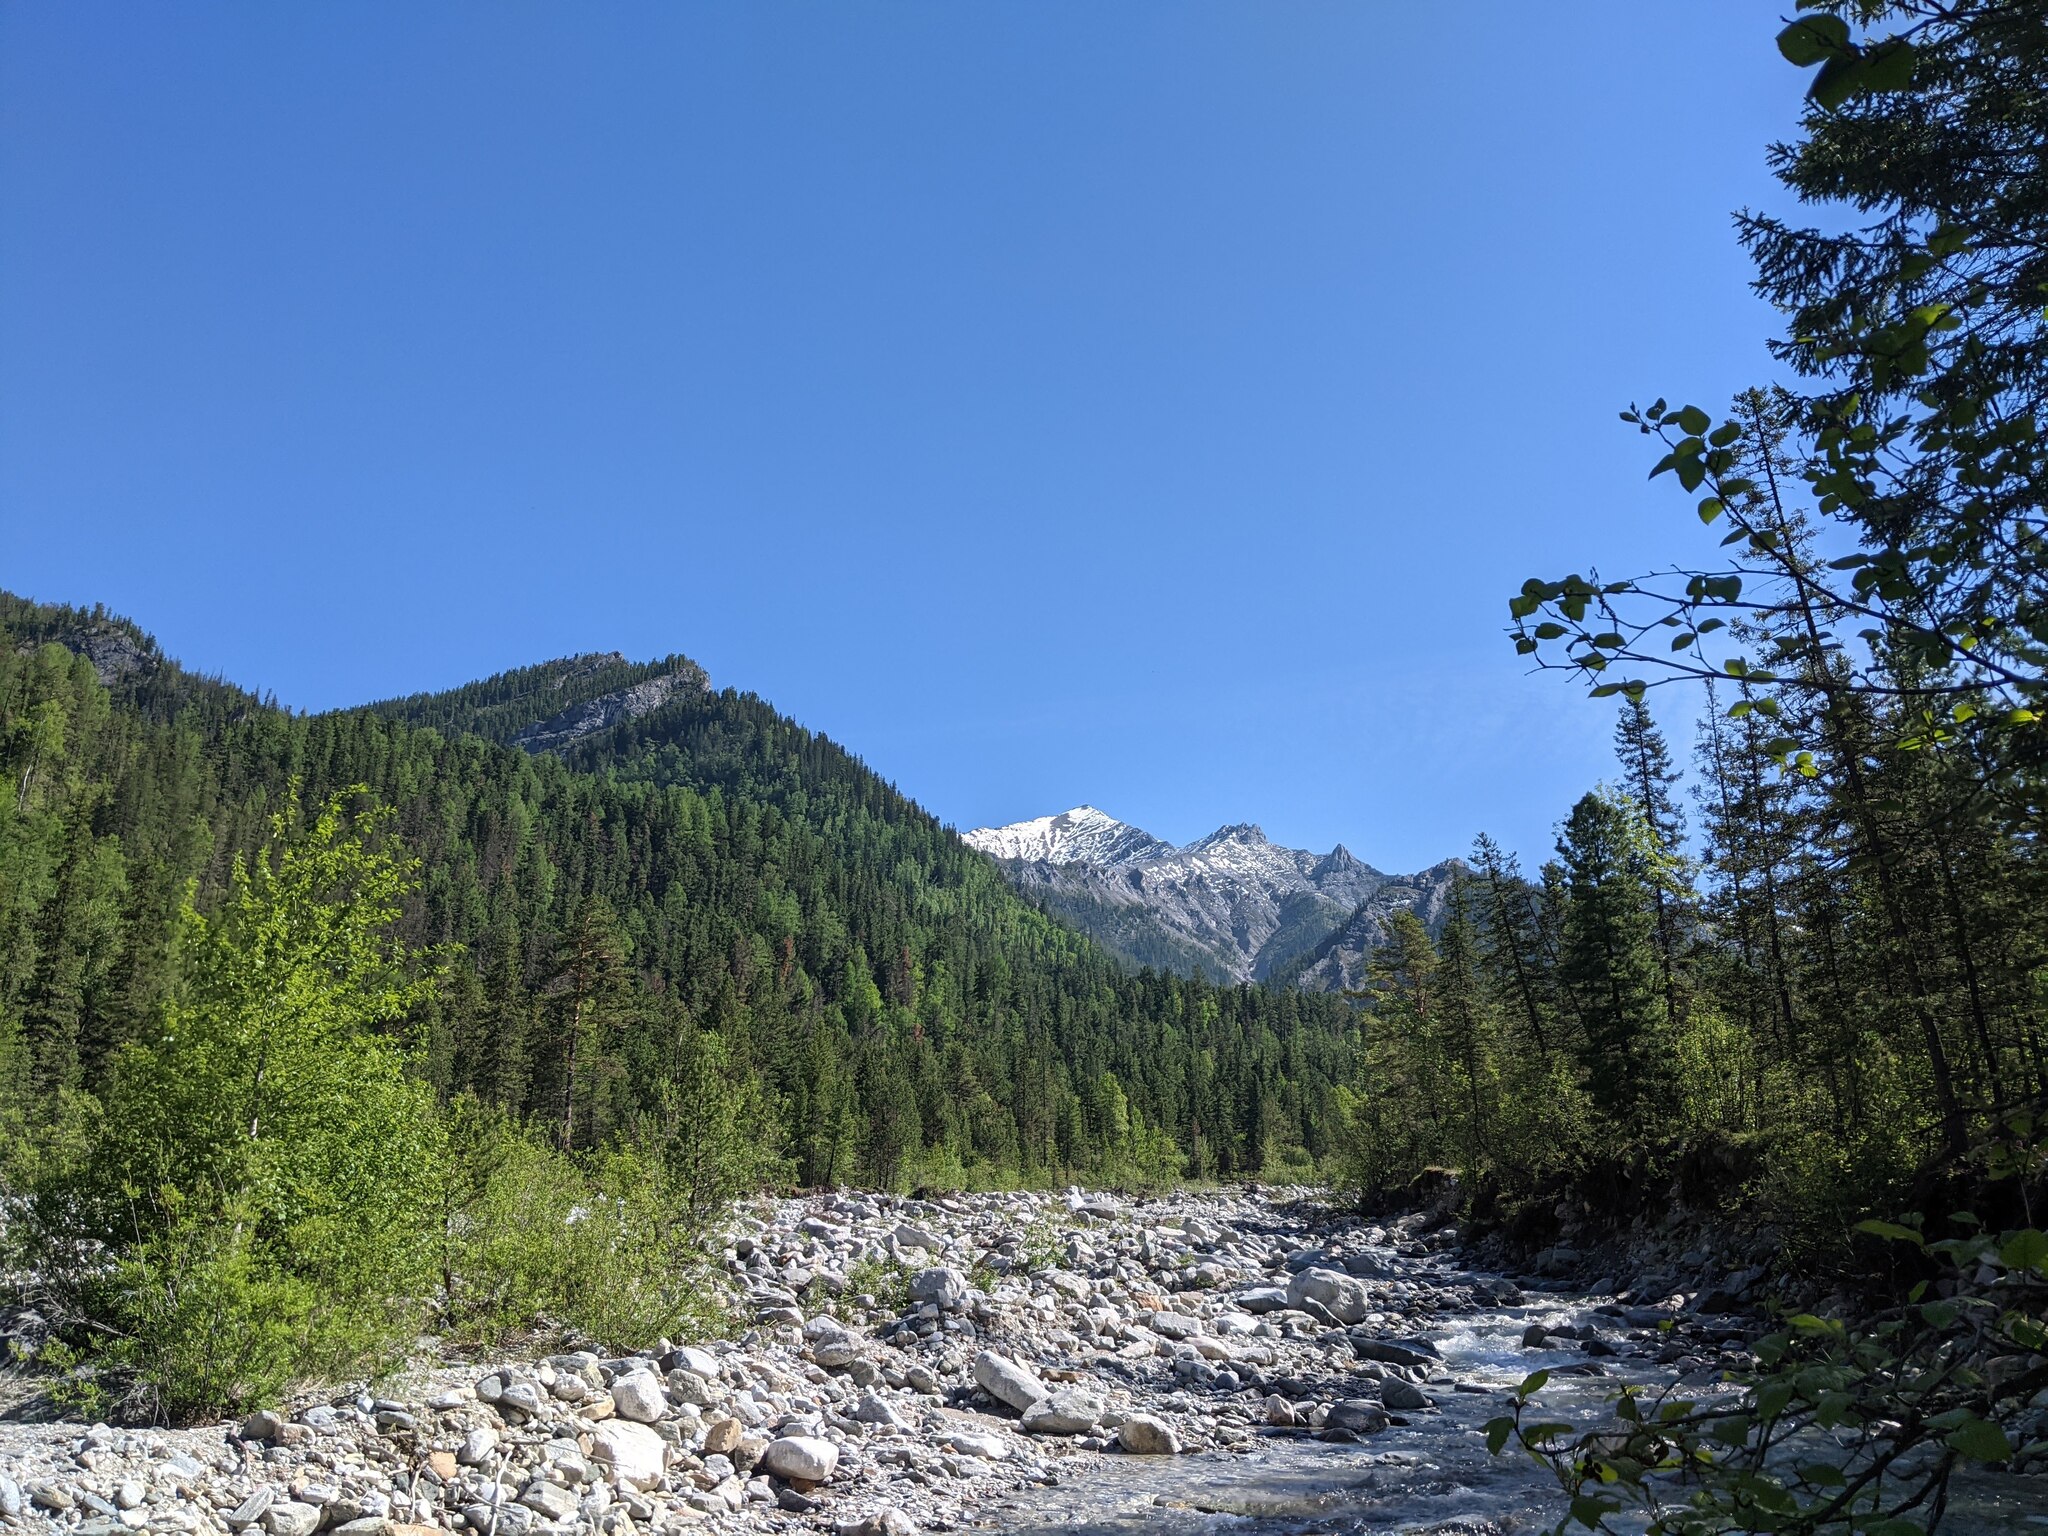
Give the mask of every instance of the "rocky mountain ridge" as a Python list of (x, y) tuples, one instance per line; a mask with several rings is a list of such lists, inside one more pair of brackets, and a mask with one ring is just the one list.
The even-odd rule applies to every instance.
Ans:
[(1238, 981), (1291, 978), (1316, 991), (1345, 989), (1396, 909), (1416, 908), (1430, 924), (1440, 920), (1445, 894), (1461, 865), (1451, 860), (1413, 876), (1389, 876), (1358, 859), (1340, 844), (1324, 855), (1274, 844), (1255, 823), (1229, 824), (1181, 848), (1084, 804), (1060, 814), (962, 833), (963, 841), (996, 859), (1019, 888), (1132, 963)]

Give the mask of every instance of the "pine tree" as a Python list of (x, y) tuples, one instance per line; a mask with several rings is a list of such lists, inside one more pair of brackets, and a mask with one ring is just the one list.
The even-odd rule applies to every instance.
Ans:
[(1673, 765), (1666, 741), (1641, 697), (1627, 696), (1616, 724), (1615, 749), (1629, 794), (1635, 799), (1657, 861), (1648, 881), (1653, 910), (1661, 987), (1669, 1018), (1675, 1023), (1683, 1018), (1679, 980), (1681, 937), (1690, 917), (1681, 907), (1681, 884), (1668, 873), (1681, 862), (1685, 831), (1683, 813), (1672, 791), (1683, 776)]
[(1589, 1087), (1598, 1107), (1638, 1136), (1664, 1129), (1675, 1103), (1667, 1015), (1660, 999), (1654, 906), (1650, 889), (1639, 874), (1638, 834), (1626, 805), (1593, 793), (1580, 798), (1566, 822), (1557, 847), (1569, 882), (1560, 978), (1578, 1017)]

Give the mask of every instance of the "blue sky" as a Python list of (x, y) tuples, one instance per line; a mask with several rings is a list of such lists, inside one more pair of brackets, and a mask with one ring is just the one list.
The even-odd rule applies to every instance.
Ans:
[[(1570, 799), (1609, 770), (1610, 706), (1523, 671), (1500, 633), (1520, 580), (1595, 564), (1614, 574), (1697, 548), (1698, 526), (1615, 411), (1660, 393), (1713, 405), (1771, 368), (1729, 211), (1779, 203), (1763, 147), (1792, 133), (1803, 79), (1772, 48), (1780, 5), (1155, 3), (102, 5), (71, 1), (0, 6), (0, 586), (130, 613), (182, 660), (314, 709), (445, 685), (568, 651), (682, 652), (846, 743), (941, 815), (964, 826), (1092, 803), (1177, 841), (1244, 819), (1280, 839), (1409, 869), (1464, 849), (1477, 829), (1538, 855)], [(1681, 733), (1693, 704), (1674, 695), (1659, 711)]]

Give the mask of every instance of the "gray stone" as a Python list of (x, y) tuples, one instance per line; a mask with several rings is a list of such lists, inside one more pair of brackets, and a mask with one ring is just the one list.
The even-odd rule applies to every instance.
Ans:
[(668, 1402), (662, 1381), (649, 1371), (641, 1369), (619, 1376), (612, 1384), (611, 1397), (619, 1417), (643, 1424), (657, 1422), (667, 1410)]
[[(55, 1512), (66, 1512), (73, 1507), (74, 1501), (71, 1495), (62, 1487), (52, 1484), (40, 1484), (31, 1488), (29, 1496), (30, 1502), (34, 1507)], [(269, 1504), (266, 1497), (265, 1508)]]
[(1076, 1435), (1088, 1433), (1099, 1423), (1106, 1406), (1102, 1398), (1086, 1388), (1068, 1387), (1054, 1392), (1023, 1410), (1022, 1427), (1031, 1434)]
[(268, 1408), (250, 1413), (243, 1421), (240, 1430), (241, 1439), (260, 1442), (274, 1442), (283, 1437), (287, 1420), (280, 1414)]
[(918, 1272), (909, 1282), (909, 1294), (913, 1302), (938, 1306), (942, 1310), (955, 1310), (964, 1304), (969, 1288), (966, 1278), (957, 1270), (949, 1267), (935, 1267)]
[(998, 1435), (979, 1431), (964, 1430), (955, 1432), (943, 1443), (962, 1453), (993, 1461), (1006, 1459), (1010, 1454), (1009, 1445)]
[(1118, 1446), (1127, 1453), (1141, 1455), (1174, 1455), (1180, 1452), (1181, 1444), (1174, 1430), (1163, 1420), (1151, 1414), (1135, 1413), (1128, 1416), (1118, 1428), (1116, 1437)]
[(1386, 1408), (1398, 1412), (1419, 1411), (1433, 1406), (1432, 1400), (1415, 1384), (1399, 1377), (1389, 1377), (1382, 1385), (1381, 1400)]
[(285, 1501), (272, 1504), (266, 1511), (262, 1519), (263, 1528), (273, 1536), (312, 1536), (321, 1523), (323, 1512), (318, 1505), (294, 1501)]
[(832, 1442), (816, 1436), (798, 1435), (779, 1438), (769, 1443), (762, 1454), (760, 1466), (770, 1475), (784, 1480), (815, 1484), (827, 1481), (837, 1464), (839, 1450)]
[(657, 1487), (662, 1482), (666, 1463), (665, 1444), (655, 1432), (642, 1424), (615, 1419), (597, 1424), (590, 1434), (590, 1453), (593, 1459), (611, 1466), (614, 1478), (621, 1486), (643, 1491)]
[(537, 1479), (527, 1485), (520, 1495), (519, 1502), (553, 1522), (560, 1523), (573, 1518), (579, 1513), (579, 1501), (569, 1489), (547, 1481)]
[(237, 1529), (259, 1523), (277, 1497), (275, 1489), (268, 1485), (259, 1485), (230, 1512), (225, 1516), (226, 1524)]
[(1338, 1402), (1330, 1407), (1326, 1423), (1329, 1428), (1360, 1434), (1376, 1433), (1387, 1428), (1387, 1415), (1381, 1404), (1369, 1399), (1346, 1399)]
[(1306, 1302), (1313, 1302), (1325, 1310), (1341, 1324), (1359, 1323), (1371, 1309), (1368, 1290), (1362, 1282), (1342, 1272), (1319, 1268), (1310, 1268), (1293, 1275), (1286, 1290), (1291, 1304), (1300, 1308)]
[(851, 1415), (859, 1422), (899, 1430), (908, 1427), (890, 1402), (874, 1392), (863, 1393)]
[(478, 1465), (484, 1462), (496, 1451), (499, 1441), (498, 1431), (486, 1425), (469, 1431), (456, 1453), (456, 1459), (459, 1465)]
[(1239, 1293), (1235, 1298), (1236, 1305), (1247, 1313), (1261, 1315), (1282, 1310), (1289, 1306), (1289, 1294), (1287, 1288), (1275, 1286), (1254, 1287)]
[(0, 1473), (0, 1517), (12, 1519), (20, 1517), (26, 1506), (26, 1499), (19, 1485), (12, 1478)]
[(1433, 1344), (1422, 1339), (1388, 1340), (1361, 1337), (1354, 1333), (1352, 1339), (1354, 1351), (1359, 1358), (1415, 1369), (1427, 1370), (1441, 1363), (1441, 1354)]
[(696, 1372), (685, 1368), (678, 1368), (669, 1372), (667, 1379), (667, 1395), (676, 1402), (701, 1407), (708, 1406), (719, 1400), (720, 1394), (711, 1382)]
[(1168, 1311), (1150, 1314), (1149, 1321), (1152, 1331), (1168, 1339), (1177, 1341), (1189, 1339), (1203, 1332), (1203, 1325), (1200, 1320), (1184, 1314)]
[(976, 1383), (993, 1398), (1020, 1413), (1049, 1395), (1049, 1391), (1034, 1373), (1005, 1356), (984, 1350), (975, 1358), (973, 1370)]

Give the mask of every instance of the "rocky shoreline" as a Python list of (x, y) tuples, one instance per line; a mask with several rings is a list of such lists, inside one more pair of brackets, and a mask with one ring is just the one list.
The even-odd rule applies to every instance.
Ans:
[[(1493, 1395), (1499, 1385), (1458, 1379), (1427, 1335), (1453, 1319), (1529, 1300), (1515, 1282), (1450, 1264), (1457, 1229), (1423, 1212), (1380, 1225), (1330, 1210), (1306, 1190), (1242, 1190), (1133, 1201), (1072, 1191), (939, 1197), (837, 1194), (749, 1207), (724, 1253), (745, 1328), (733, 1337), (611, 1359), (584, 1352), (420, 1372), (406, 1381), (315, 1398), (229, 1426), (171, 1431), (0, 1422), (0, 1523), (91, 1536), (142, 1531), (294, 1536), (420, 1536), (446, 1530), (500, 1536), (595, 1530), (623, 1536), (691, 1529), (877, 1536), (1006, 1526), (1002, 1502), (1091, 1477), (1114, 1457), (1256, 1450), (1279, 1436), (1343, 1444), (1434, 1415), (1449, 1394)], [(1522, 1339), (1533, 1369), (1567, 1348), (1566, 1371), (1604, 1375), (1600, 1356), (1623, 1355), (1707, 1378), (1742, 1353), (1745, 1325), (1685, 1310), (1698, 1296), (1600, 1305), (1582, 1322), (1532, 1323)]]

